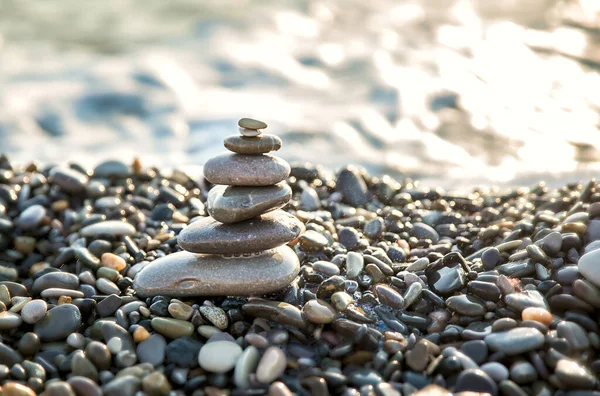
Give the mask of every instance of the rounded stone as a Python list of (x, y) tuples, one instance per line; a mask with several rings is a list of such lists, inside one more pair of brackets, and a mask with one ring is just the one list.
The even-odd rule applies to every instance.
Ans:
[(261, 254), (248, 257), (234, 257), (228, 258), (215, 255), (194, 254), (186, 251), (174, 253), (156, 260), (142, 270), (136, 277), (134, 281), (134, 288), (139, 296), (143, 297), (161, 295), (176, 297), (205, 296), (217, 295), (240, 296), (259, 295), (279, 290), (289, 285), (295, 278), (299, 271), (299, 261), (297, 256), (288, 246), (282, 246), (276, 249)]
[(549, 326), (552, 322), (552, 314), (546, 310), (542, 308), (536, 307), (527, 307), (522, 312), (522, 320), (532, 320), (543, 324)]
[(158, 366), (162, 364), (165, 358), (166, 346), (167, 345), (165, 339), (161, 335), (157, 334), (153, 334), (147, 339), (138, 344), (136, 351), (137, 356), (140, 363), (149, 363), (154, 366)]
[(456, 392), (462, 392), (467, 391), (485, 393), (496, 395), (498, 391), (496, 383), (483, 371), (479, 369), (468, 369), (461, 372), (457, 378), (454, 390)]
[(108, 160), (101, 163), (95, 167), (93, 173), (94, 177), (101, 178), (119, 177), (121, 178), (129, 176), (132, 172), (131, 167), (123, 162), (118, 160)]
[(16, 382), (5, 382), (0, 389), (3, 393), (4, 396), (35, 396), (36, 394), (32, 389), (26, 386)]
[(51, 272), (43, 275), (37, 278), (33, 284), (32, 290), (32, 294), (36, 295), (41, 293), (44, 290), (52, 288), (56, 288), (76, 290), (79, 286), (79, 280), (77, 276), (73, 274), (66, 272)]
[(203, 317), (205, 318), (216, 327), (221, 330), (227, 329), (228, 325), (228, 319), (227, 315), (224, 310), (218, 307), (204, 306), (200, 306), (199, 310)]
[(544, 345), (545, 340), (543, 334), (537, 329), (529, 327), (522, 327), (491, 334), (485, 337), (485, 341), (489, 348), (494, 351), (500, 351), (510, 356), (534, 350)]
[(191, 336), (194, 331), (194, 326), (192, 323), (185, 321), (170, 318), (156, 317), (151, 320), (152, 328), (156, 331), (168, 338), (175, 339), (180, 337)]
[(10, 330), (16, 328), (21, 325), (22, 321), (21, 316), (15, 313), (9, 311), (0, 312), (0, 330)]
[(280, 183), (272, 186), (260, 187), (251, 187), (229, 186), (218, 185), (212, 188), (209, 193), (207, 198), (209, 214), (216, 220), (222, 223), (234, 223), (247, 220), (273, 210), (281, 208), (288, 203), (292, 196), (292, 190), (286, 183)]
[(41, 341), (45, 342), (56, 341), (65, 339), (70, 334), (77, 331), (77, 330), (81, 324), (81, 315), (77, 306), (70, 304), (63, 304), (50, 309), (42, 320), (36, 323), (34, 327), (34, 331), (39, 337)]
[(234, 342), (228, 341), (216, 341), (207, 344), (202, 347), (198, 356), (198, 363), (204, 370), (215, 373), (225, 373), (234, 368), (238, 359), (242, 353), (242, 348)]
[(88, 176), (71, 168), (60, 166), (52, 169), (49, 174), (51, 182), (59, 186), (63, 191), (74, 194), (81, 193), (85, 191), (88, 180)]
[(496, 362), (489, 362), (484, 364), (480, 367), (482, 371), (486, 372), (494, 381), (499, 382), (505, 380), (509, 378), (509, 370), (503, 364)]
[(178, 243), (184, 250), (195, 253), (216, 254), (233, 254), (259, 252), (277, 247), (294, 240), (302, 232), (303, 225), (296, 217), (281, 210), (277, 210), (265, 214), (259, 217), (233, 224), (223, 224), (210, 217), (202, 218), (185, 228), (178, 236)]
[(538, 376), (537, 370), (535, 368), (532, 364), (526, 361), (519, 361), (512, 364), (510, 368), (510, 376), (511, 380), (518, 384), (525, 384), (530, 383), (536, 380)]
[(560, 383), (568, 389), (593, 389), (597, 382), (595, 377), (587, 368), (572, 360), (560, 359), (557, 363), (555, 369), (555, 374)]
[(258, 365), (256, 373), (256, 378), (260, 383), (268, 384), (276, 380), (285, 370), (287, 363), (287, 359), (283, 351), (277, 347), (270, 347), (265, 352)]
[(314, 299), (309, 301), (303, 306), (302, 311), (306, 317), (309, 321), (318, 324), (325, 324), (332, 323), (335, 319), (337, 313), (335, 309), (329, 304), (325, 301), (320, 299)]
[(600, 249), (597, 249), (585, 254), (579, 259), (578, 264), (579, 271), (589, 282), (593, 283), (596, 287), (600, 287)]
[(31, 230), (37, 228), (46, 214), (46, 209), (41, 205), (32, 205), (23, 211), (20, 215), (18, 219), (18, 226), (24, 230)]
[(484, 302), (477, 297), (463, 294), (461, 295), (449, 297), (446, 301), (446, 306), (450, 309), (462, 315), (469, 316), (477, 316), (484, 315), (486, 311)]
[(267, 128), (267, 124), (262, 121), (250, 118), (241, 118), (238, 122), (238, 126), (241, 128), (252, 129), (256, 130), (261, 129), (265, 129)]
[(249, 155), (265, 154), (271, 152), (279, 150), (282, 146), (282, 142), (280, 138), (274, 135), (268, 134), (262, 134), (255, 137), (248, 137), (236, 135), (232, 135), (225, 138), (224, 143), (225, 148), (235, 153)]
[(260, 354), (258, 350), (255, 346), (249, 345), (243, 352), (239, 358), (236, 364), (233, 377), (235, 385), (239, 388), (244, 389), (250, 387), (250, 377), (251, 373), (255, 370), (259, 362), (260, 358)]
[(21, 316), (24, 321), (29, 324), (34, 324), (43, 319), (46, 314), (47, 310), (47, 303), (43, 300), (37, 299), (28, 302), (21, 310)]
[(240, 127), (238, 130), (241, 136), (246, 137), (252, 138), (253, 137), (257, 137), (261, 135), (262, 133), (262, 131), (261, 130), (253, 129), (249, 129)]
[(134, 226), (128, 223), (122, 221), (114, 220), (110, 220), (92, 224), (82, 228), (80, 232), (83, 237), (96, 237), (102, 235), (109, 235), (114, 237), (121, 236), (133, 236), (136, 231)]
[(215, 184), (242, 186), (267, 186), (276, 184), (284, 180), (289, 176), (291, 169), (288, 163), (280, 158), (269, 154), (257, 155), (246, 155), (231, 153), (223, 153), (208, 160), (204, 166), (204, 176), (210, 183)]

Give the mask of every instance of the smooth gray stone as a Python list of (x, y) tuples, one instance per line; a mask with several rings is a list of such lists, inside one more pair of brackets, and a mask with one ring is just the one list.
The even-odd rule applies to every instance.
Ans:
[(24, 230), (31, 230), (37, 228), (46, 214), (46, 209), (41, 205), (32, 205), (23, 211), (19, 216), (17, 222), (20, 228)]
[(255, 137), (248, 137), (236, 135), (232, 135), (225, 138), (224, 143), (225, 148), (231, 151), (239, 154), (254, 155), (263, 154), (279, 150), (282, 146), (282, 142), (280, 138), (274, 135), (267, 134), (263, 134)]
[(479, 369), (468, 369), (461, 372), (457, 378), (456, 384), (454, 390), (456, 392), (461, 392), (468, 391), (486, 393), (490, 394), (494, 396), (498, 393), (498, 388), (495, 382), (483, 371)]
[(136, 230), (134, 226), (128, 223), (122, 221), (116, 220), (110, 220), (92, 224), (82, 228), (80, 232), (83, 237), (95, 237), (99, 235), (122, 236), (132, 236), (135, 234)]
[(555, 368), (555, 374), (560, 382), (562, 384), (568, 389), (592, 389), (596, 385), (597, 380), (593, 374), (584, 366), (575, 361), (564, 359), (560, 359)]
[(348, 204), (354, 206), (360, 206), (364, 205), (369, 201), (368, 188), (358, 169), (352, 166), (348, 166), (340, 171), (336, 183), (336, 190), (342, 194), (343, 201)]
[(557, 331), (558, 337), (565, 338), (568, 342), (574, 351), (586, 351), (590, 347), (590, 343), (586, 332), (580, 325), (574, 322), (568, 321), (560, 321), (557, 326)]
[(241, 118), (238, 122), (238, 126), (241, 128), (252, 129), (254, 130), (265, 129), (268, 127), (266, 123), (262, 121), (250, 118)]
[(138, 357), (139, 363), (149, 363), (156, 367), (162, 364), (165, 358), (167, 344), (165, 338), (158, 334), (153, 334), (147, 339), (138, 344), (136, 351)]
[(59, 166), (52, 169), (49, 174), (50, 178), (50, 181), (59, 186), (64, 191), (74, 194), (85, 192), (88, 181), (88, 176), (68, 167)]
[(281, 210), (277, 210), (265, 214), (259, 217), (233, 224), (223, 224), (210, 217), (202, 218), (181, 231), (178, 237), (178, 243), (185, 250), (196, 253), (213, 254), (233, 254), (258, 252), (277, 247), (285, 244), (295, 239), (301, 232), (303, 225), (296, 217)]
[(88, 378), (80, 376), (72, 376), (67, 381), (71, 386), (77, 395), (96, 396), (102, 396), (102, 390), (95, 382)]
[(128, 332), (128, 331), (114, 322), (106, 321), (101, 324), (101, 332), (104, 339), (105, 343), (107, 343), (113, 338), (118, 338), (121, 342), (121, 351), (134, 351), (135, 347), (132, 336)]
[(494, 267), (499, 272), (504, 275), (511, 277), (518, 278), (526, 277), (535, 274), (535, 264), (533, 260), (529, 259), (519, 261), (511, 262)]
[(525, 384), (530, 383), (536, 380), (538, 376), (537, 370), (535, 368), (532, 364), (526, 361), (519, 361), (512, 364), (510, 368), (510, 376), (511, 380), (518, 384)]
[(256, 299), (247, 303), (242, 306), (242, 311), (248, 315), (265, 319), (281, 324), (287, 325), (301, 329), (306, 328), (308, 323), (300, 310), (295, 306), (284, 302)]
[(36, 279), (33, 284), (32, 289), (32, 295), (38, 295), (44, 290), (52, 288), (59, 288), (64, 289), (77, 290), (79, 286), (79, 280), (77, 276), (73, 274), (66, 272), (51, 272), (43, 275)]
[(288, 246), (280, 246), (279, 248), (265, 252), (259, 255), (252, 255), (248, 257), (237, 257), (227, 258), (215, 255), (194, 254), (186, 251), (174, 253), (154, 261), (140, 272), (134, 280), (134, 288), (138, 294), (143, 297), (162, 295), (177, 297), (218, 295), (237, 295), (241, 296), (258, 295), (275, 291), (289, 285), (299, 272), (299, 260), (295, 253)]
[(139, 378), (132, 375), (126, 375), (117, 378), (102, 387), (104, 396), (134, 396), (137, 392), (141, 390), (141, 386), (142, 380)]
[(34, 327), (34, 331), (39, 337), (41, 341), (46, 342), (63, 340), (70, 334), (77, 331), (77, 330), (81, 324), (81, 315), (77, 306), (70, 304), (63, 304), (50, 309), (42, 320), (36, 323)]
[(433, 243), (437, 243), (439, 239), (439, 235), (435, 229), (428, 225), (423, 223), (415, 222), (411, 231), (411, 234), (419, 239), (430, 239)]
[(243, 351), (241, 355), (237, 361), (234, 372), (234, 381), (235, 385), (239, 388), (245, 389), (250, 386), (250, 376), (256, 368), (259, 362), (260, 358), (260, 354), (258, 350), (255, 346), (250, 345)]
[(0, 312), (0, 330), (10, 330), (16, 328), (22, 324), (22, 319), (20, 315), (9, 311)]
[(509, 307), (520, 312), (529, 307), (537, 307), (545, 309), (549, 311), (550, 309), (546, 300), (543, 295), (536, 290), (526, 290), (519, 293), (513, 293), (505, 296), (504, 300)]
[(126, 164), (121, 161), (115, 160), (109, 160), (101, 163), (95, 167), (94, 172), (94, 177), (98, 178), (119, 177), (125, 177), (129, 176), (132, 172), (130, 166)]
[(450, 309), (462, 315), (469, 316), (480, 316), (485, 314), (486, 310), (484, 306), (484, 301), (474, 296), (462, 294), (463, 295), (459, 295), (450, 297), (446, 300), (446, 306)]
[(212, 188), (209, 193), (207, 198), (209, 214), (216, 220), (222, 223), (234, 223), (250, 219), (265, 213), (282, 207), (289, 202), (292, 196), (292, 190), (286, 183), (280, 183), (272, 186), (260, 187), (251, 187), (229, 186), (218, 185)]
[[(586, 279), (597, 287), (600, 287), (600, 249), (598, 249), (585, 254), (579, 259), (578, 264), (579, 271)], [(592, 220), (596, 221), (600, 222), (600, 220)]]
[(509, 378), (509, 370), (505, 366), (500, 363), (496, 362), (489, 362), (482, 365), (480, 369), (490, 376), (494, 381), (499, 382), (505, 380)]
[(204, 176), (210, 183), (215, 184), (242, 186), (267, 186), (279, 183), (287, 178), (291, 171), (289, 164), (281, 158), (269, 154), (257, 155), (247, 155), (231, 153), (223, 153), (208, 160), (204, 166)]
[(493, 333), (485, 337), (485, 341), (489, 348), (494, 351), (500, 351), (510, 356), (537, 349), (544, 345), (545, 340), (543, 334), (535, 328), (522, 327), (503, 332)]

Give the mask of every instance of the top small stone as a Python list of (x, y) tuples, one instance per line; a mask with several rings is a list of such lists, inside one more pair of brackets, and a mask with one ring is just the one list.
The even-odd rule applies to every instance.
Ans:
[(243, 118), (238, 121), (238, 126), (241, 128), (255, 130), (263, 129), (267, 128), (267, 124), (261, 121), (250, 118)]
[(244, 137), (257, 137), (261, 135), (262, 133), (262, 131), (261, 130), (249, 129), (240, 127), (239, 130), (240, 135)]

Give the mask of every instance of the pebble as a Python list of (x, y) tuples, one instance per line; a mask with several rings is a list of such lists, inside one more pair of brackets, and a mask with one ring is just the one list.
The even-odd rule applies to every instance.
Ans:
[(78, 194), (85, 191), (88, 181), (87, 175), (70, 168), (62, 166), (52, 168), (49, 174), (50, 180), (64, 191), (71, 194)]
[(174, 253), (154, 261), (139, 272), (134, 280), (134, 288), (139, 295), (144, 297), (160, 295), (175, 297), (183, 297), (213, 295), (224, 295), (235, 296), (258, 295), (279, 290), (289, 285), (297, 275), (300, 267), (297, 255), (288, 246), (283, 246), (260, 255), (253, 255), (249, 257), (222, 257), (214, 255), (197, 255), (186, 251)]
[(17, 221), (20, 228), (24, 230), (33, 230), (40, 226), (43, 219), (46, 214), (46, 209), (41, 205), (33, 205), (22, 211)]
[(597, 382), (596, 378), (586, 367), (582, 366), (575, 361), (566, 359), (559, 359), (555, 368), (555, 375), (562, 385), (568, 389), (579, 389), (583, 390), (587, 389), (591, 389), (595, 387)]
[(249, 345), (243, 352), (240, 356), (236, 363), (233, 377), (234, 383), (238, 388), (245, 389), (250, 386), (250, 377), (258, 365), (260, 358), (260, 354), (258, 350), (255, 346)]
[(112, 253), (108, 252), (101, 255), (101, 265), (115, 270), (119, 272), (126, 268), (126, 263), (124, 259)]
[(78, 289), (79, 285), (79, 281), (78, 277), (73, 274), (65, 272), (51, 272), (43, 275), (36, 279), (33, 284), (32, 290), (32, 294), (36, 295), (41, 293), (44, 290), (52, 288), (69, 289), (74, 290)]
[(598, 264), (600, 261), (600, 250), (595, 250), (585, 254), (579, 259), (578, 264), (579, 271), (586, 279), (597, 287), (600, 287), (600, 267)]
[(542, 308), (536, 307), (528, 307), (523, 310), (521, 314), (523, 320), (533, 320), (541, 323), (548, 326), (552, 323), (552, 315), (546, 310)]
[(329, 304), (325, 301), (320, 299), (315, 299), (307, 302), (302, 308), (302, 312), (310, 322), (318, 324), (326, 324), (331, 323), (335, 320), (337, 313), (335, 309)]
[(241, 118), (238, 122), (238, 126), (241, 128), (251, 129), (256, 130), (265, 129), (267, 128), (267, 124), (262, 121), (250, 118)]
[(143, 378), (142, 383), (142, 388), (145, 394), (153, 396), (168, 396), (171, 391), (171, 386), (168, 380), (164, 374), (159, 372), (153, 372)]
[(463, 295), (454, 296), (450, 297), (446, 300), (446, 306), (450, 309), (462, 315), (469, 316), (480, 316), (486, 313), (483, 300), (482, 300), (477, 297), (463, 294)]
[(114, 220), (110, 220), (89, 225), (82, 228), (80, 232), (83, 237), (90, 238), (105, 236), (117, 237), (120, 236), (132, 236), (135, 234), (136, 230), (134, 226), (128, 223), (122, 221)]
[(168, 311), (171, 316), (176, 319), (182, 320), (186, 320), (186, 321), (190, 319), (194, 311), (192, 307), (186, 304), (177, 302), (175, 303), (171, 302), (168, 307)]
[(0, 312), (0, 330), (10, 330), (16, 328), (21, 325), (22, 321), (21, 316), (12, 312), (6, 311), (4, 312)]
[(412, 223), (413, 228), (412, 229), (411, 234), (420, 239), (428, 239), (432, 241), (432, 243), (437, 243), (439, 240), (439, 235), (435, 229), (428, 225), (420, 222)]
[[(24, 385), (20, 384), (16, 382), (5, 382), (1, 388), (0, 388), (3, 392), (3, 396), (35, 396), (36, 394), (32, 389)], [(64, 395), (67, 396), (69, 395)]]
[(81, 324), (81, 315), (77, 306), (70, 304), (66, 304), (57, 306), (49, 310), (43, 319), (35, 324), (34, 331), (39, 337), (41, 341), (45, 342), (56, 341), (65, 339), (70, 334), (77, 331), (77, 330)]
[(556, 328), (558, 336), (567, 340), (573, 351), (586, 351), (590, 347), (590, 343), (586, 332), (579, 324), (569, 321), (562, 321), (557, 324)]
[(479, 369), (468, 369), (463, 371), (458, 375), (454, 391), (457, 392), (463, 392), (467, 391), (485, 393), (493, 395), (497, 395), (498, 391), (498, 388), (495, 382), (483, 371)]
[(282, 147), (282, 142), (280, 138), (274, 135), (268, 134), (262, 134), (255, 137), (248, 137), (236, 135), (232, 135), (225, 138), (224, 145), (228, 150), (239, 154), (254, 155), (265, 154), (270, 152), (277, 151)]
[(215, 184), (234, 186), (268, 186), (276, 184), (286, 179), (289, 175), (291, 170), (289, 164), (282, 159), (276, 156), (268, 154), (256, 155), (249, 155), (224, 153), (211, 158), (204, 164), (204, 176), (210, 183)]
[(482, 365), (481, 365), (480, 369), (486, 373), (492, 379), (497, 382), (500, 382), (509, 378), (509, 370), (503, 364), (496, 362), (488, 362)]
[(211, 189), (207, 198), (209, 214), (217, 221), (223, 223), (234, 223), (250, 219), (272, 210), (279, 209), (288, 203), (292, 196), (292, 190), (286, 183), (280, 183), (275, 185), (262, 187), (216, 186)]
[(391, 287), (383, 284), (379, 284), (375, 286), (375, 292), (380, 302), (394, 309), (401, 309), (405, 307), (405, 301), (401, 294), (399, 293)]
[(342, 194), (342, 198), (344, 202), (355, 207), (365, 205), (369, 200), (367, 187), (365, 182), (357, 168), (352, 166), (349, 166), (341, 170), (336, 181), (336, 190)]
[(281, 349), (277, 347), (270, 347), (265, 352), (259, 362), (256, 372), (256, 378), (260, 383), (268, 384), (279, 378), (283, 373), (287, 364), (287, 360), (285, 355)]
[(198, 363), (204, 370), (215, 373), (224, 373), (234, 368), (239, 358), (242, 354), (242, 348), (234, 342), (226, 341), (214, 341), (203, 346), (200, 350), (198, 357)]
[(156, 317), (151, 320), (151, 324), (153, 329), (166, 337), (173, 339), (181, 337), (190, 336), (194, 333), (195, 328), (190, 322), (169, 318)]
[(544, 336), (540, 331), (534, 328), (523, 327), (501, 332), (493, 333), (485, 337), (485, 342), (492, 351), (500, 351), (510, 356), (534, 350), (540, 348), (544, 343)]
[(72, 376), (66, 381), (72, 388), (76, 395), (95, 396), (102, 396), (102, 390), (95, 382), (88, 378), (80, 376)]
[(173, 363), (180, 367), (191, 368), (198, 364), (198, 355), (203, 344), (199, 341), (192, 337), (182, 337), (174, 340), (167, 344), (166, 351), (166, 361), (169, 363)]
[(221, 330), (226, 330), (229, 324), (227, 315), (223, 309), (216, 307), (206, 306), (202, 306), (198, 308), (203, 317), (205, 318), (217, 328)]
[(346, 259), (346, 275), (348, 279), (356, 279), (361, 272), (363, 271), (364, 267), (364, 259), (362, 255), (356, 252), (348, 252)]
[(519, 361), (512, 364), (510, 368), (510, 379), (517, 384), (526, 384), (534, 382), (538, 377), (537, 371), (534, 366), (530, 363), (526, 361)]
[(248, 315), (265, 319), (278, 323), (291, 326), (300, 329), (304, 329), (307, 325), (301, 311), (295, 306), (289, 303), (258, 299), (254, 299), (242, 306), (242, 311)]
[(141, 342), (137, 345), (136, 352), (138, 359), (140, 363), (149, 363), (156, 367), (162, 364), (165, 358), (167, 344), (165, 340), (161, 335), (157, 334), (152, 334), (149, 338)]
[(47, 310), (47, 305), (45, 301), (40, 299), (36, 299), (28, 302), (25, 305), (21, 310), (21, 316), (24, 321), (29, 324), (34, 324), (43, 319), (46, 314)]
[(131, 167), (123, 162), (118, 160), (108, 160), (99, 164), (95, 167), (93, 171), (94, 177), (105, 178), (121, 178), (128, 177), (132, 172)]
[(278, 247), (295, 239), (300, 233), (303, 227), (301, 222), (294, 216), (280, 210), (276, 210), (265, 214), (260, 217), (232, 224), (223, 224), (209, 217), (202, 218), (184, 229), (178, 236), (178, 243), (184, 249), (190, 252), (212, 254), (234, 254), (258, 252)]

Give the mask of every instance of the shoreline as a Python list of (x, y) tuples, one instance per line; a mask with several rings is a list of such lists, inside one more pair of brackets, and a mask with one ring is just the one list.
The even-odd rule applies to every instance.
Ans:
[[(509, 394), (549, 394), (553, 391), (598, 390), (600, 329), (595, 321), (600, 307), (600, 267), (594, 266), (600, 251), (600, 187), (593, 181), (552, 189), (543, 184), (497, 192), (477, 188), (461, 195), (383, 177), (368, 176), (351, 166), (331, 178), (314, 167), (294, 167), (288, 181), (293, 191), (293, 201), (282, 209), (302, 220), (307, 230), (290, 244), (300, 261), (300, 274), (288, 288), (261, 298), (187, 298), (179, 300), (161, 296), (139, 299), (132, 288), (135, 275), (150, 262), (181, 250), (175, 236), (195, 218), (204, 215), (208, 184), (177, 170), (168, 176), (157, 170), (110, 160), (96, 166), (94, 175), (77, 166), (38, 170), (36, 166), (11, 169), (11, 162), (3, 159), (0, 165), (0, 383), (5, 392), (84, 394), (134, 394), (141, 389), (148, 394), (225, 394), (220, 389), (239, 394), (273, 395), (300, 394), (410, 394), (424, 387), (434, 394), (447, 394), (441, 389)], [(114, 221), (127, 223), (134, 232), (117, 232)], [(106, 227), (91, 234), (88, 226)]]

